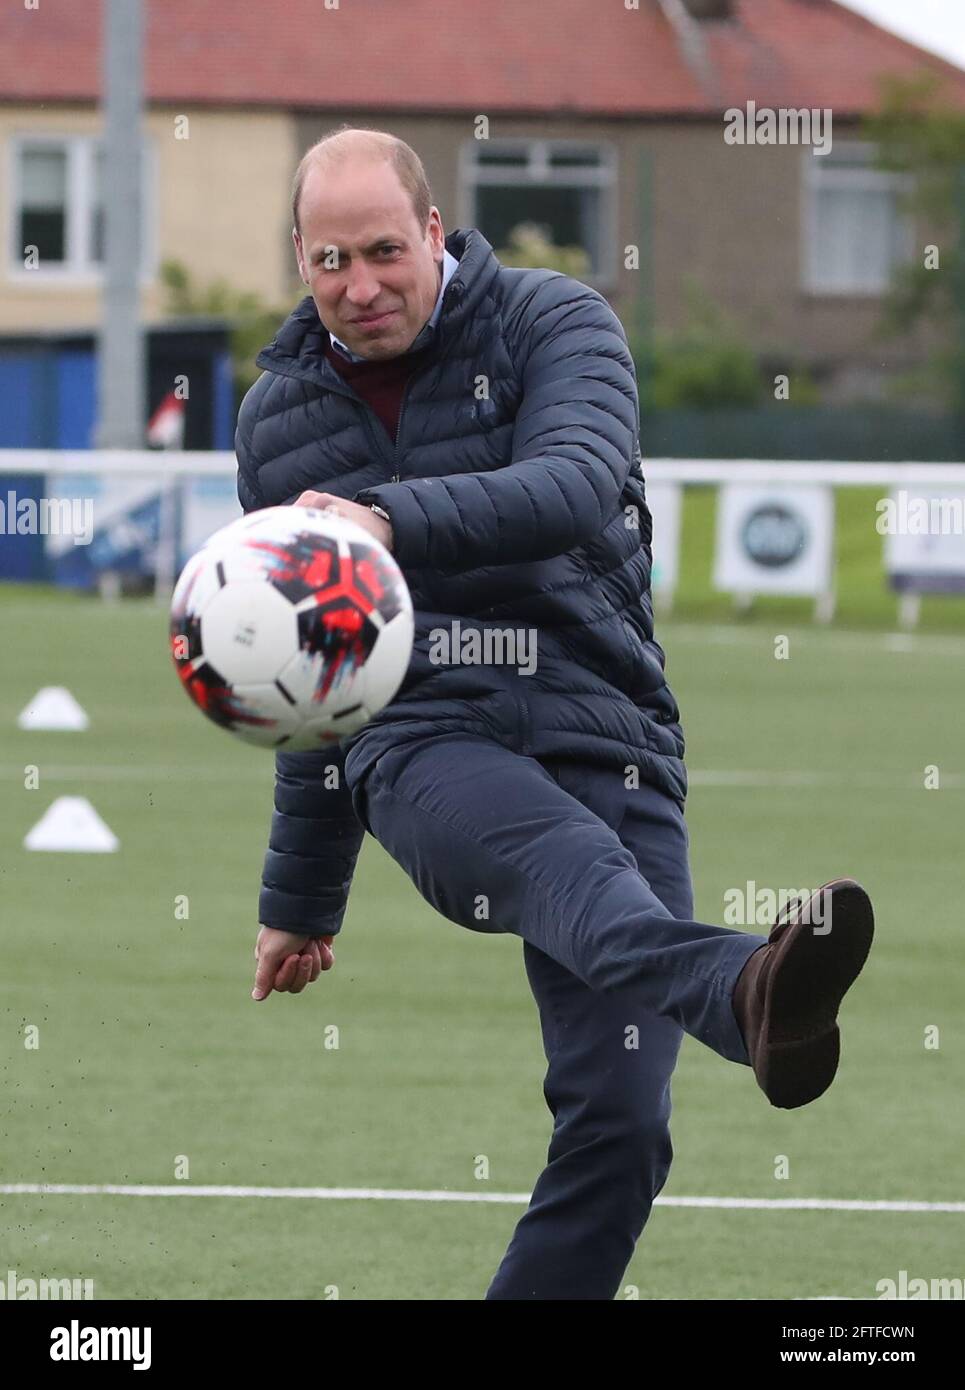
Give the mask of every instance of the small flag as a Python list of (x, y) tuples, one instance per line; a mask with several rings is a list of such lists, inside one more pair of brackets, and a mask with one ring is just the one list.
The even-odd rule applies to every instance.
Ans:
[(160, 449), (183, 449), (185, 421), (185, 402), (172, 391), (165, 396), (149, 421), (147, 433), (147, 441), (150, 447)]

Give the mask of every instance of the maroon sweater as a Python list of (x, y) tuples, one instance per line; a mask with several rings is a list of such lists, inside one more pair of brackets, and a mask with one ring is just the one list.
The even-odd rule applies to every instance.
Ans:
[(324, 347), (325, 355), (339, 374), (372, 408), (379, 417), (394, 443), (396, 439), (398, 423), (405, 386), (412, 372), (420, 366), (425, 357), (425, 350), (412, 354), (406, 354), (382, 361), (352, 362), (332, 345), (326, 333)]

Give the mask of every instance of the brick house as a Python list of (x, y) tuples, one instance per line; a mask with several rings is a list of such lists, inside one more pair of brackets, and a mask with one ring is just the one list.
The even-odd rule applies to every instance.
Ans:
[[(920, 362), (933, 340), (929, 331), (886, 344), (874, 338), (881, 302), (895, 264), (919, 254), (933, 230), (912, 224), (900, 205), (900, 181), (873, 168), (857, 123), (875, 107), (884, 76), (934, 73), (949, 104), (965, 107), (965, 72), (889, 34), (832, 0), (486, 0), (405, 0), (267, 0), (253, 7), (220, 0), (146, 0), (144, 315), (150, 322), (164, 313), (157, 272), (162, 259), (179, 259), (202, 284), (220, 276), (282, 308), (302, 294), (290, 246), (289, 186), (294, 165), (308, 143), (342, 121), (390, 130), (413, 144), (423, 158), (446, 228), (478, 225), (498, 250), (519, 220), (538, 221), (559, 244), (579, 244), (588, 253), (587, 281), (605, 293), (628, 326), (678, 327), (685, 317), (687, 278), (734, 319), (749, 343), (777, 362), (785, 354), (810, 365), (836, 399), (875, 392), (889, 373)], [(0, 331), (89, 324), (98, 318), (101, 192), (110, 175), (97, 154), (100, 3), (45, 0), (36, 8), (6, 5), (0, 13)], [(762, 112), (815, 113), (810, 143), (766, 144)], [(823, 112), (831, 112), (830, 148), (818, 154), (815, 130)], [(761, 138), (734, 144), (735, 114)], [(23, 266), (27, 245), (40, 248), (37, 268)]]

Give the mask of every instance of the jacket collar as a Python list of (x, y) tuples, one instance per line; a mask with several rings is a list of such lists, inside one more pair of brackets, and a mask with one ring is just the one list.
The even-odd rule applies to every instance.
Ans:
[[(478, 229), (455, 229), (445, 240), (445, 248), (460, 261), (446, 288), (437, 324), (426, 323), (408, 350), (412, 354), (428, 347), (440, 350), (456, 337), (488, 291), (500, 267), (490, 244)], [(307, 295), (284, 322), (272, 342), (258, 354), (255, 364), (265, 370), (327, 385), (341, 385), (341, 380), (324, 353), (329, 334), (321, 323), (313, 298)]]

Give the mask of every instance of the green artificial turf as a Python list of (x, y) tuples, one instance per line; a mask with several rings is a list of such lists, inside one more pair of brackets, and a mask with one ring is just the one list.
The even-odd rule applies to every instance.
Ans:
[[(366, 840), (333, 969), (302, 995), (250, 1001), (258, 885), (271, 803), (271, 758), (207, 724), (183, 697), (166, 652), (164, 611), (147, 601), (110, 604), (40, 590), (0, 590), (0, 637), (6, 657), (0, 700), (0, 892), (4, 967), (0, 981), (0, 1064), (6, 1111), (0, 1129), (0, 1182), (331, 1187), (527, 1193), (542, 1166), (551, 1123), (541, 1095), (543, 1056), (517, 938), (472, 934), (439, 918), (376, 842)], [(965, 1139), (960, 882), (965, 810), (965, 638), (932, 630), (896, 641), (884, 630), (887, 595), (862, 628), (820, 630), (759, 607), (747, 623), (715, 623), (693, 576), (680, 595), (690, 621), (661, 624), (670, 680), (683, 710), (693, 784), (688, 809), (698, 916), (721, 922), (726, 892), (746, 882), (804, 887), (847, 872), (866, 882), (878, 909), (878, 939), (868, 967), (846, 1003), (842, 1070), (828, 1095), (796, 1113), (771, 1110), (749, 1073), (686, 1039), (673, 1085), (675, 1164), (664, 1195), (965, 1201), (960, 1159)], [(98, 1298), (264, 1298), (480, 1299), (524, 1206), (410, 1201), (0, 1195), (0, 1272), (95, 1279)], [(657, 1205), (623, 1283), (642, 1298), (873, 1297), (880, 1278), (962, 1276), (965, 1214), (693, 1209)], [(21, 847), (25, 834), (57, 795), (85, 795), (122, 842), (111, 855), (32, 854)], [(25, 733), (15, 716), (40, 685), (67, 684), (92, 718), (87, 733)], [(876, 579), (865, 556), (841, 560), (870, 604)], [(688, 535), (703, 522), (698, 493), (687, 514)], [(775, 635), (789, 636), (789, 659), (774, 659)], [(926, 767), (939, 768), (939, 788), (925, 789)], [(39, 768), (39, 788), (25, 788), (26, 767)], [(39, 1028), (39, 1048), (23, 1046), (28, 1026)], [(940, 1047), (925, 1048), (927, 1028), (939, 1028)], [(188, 920), (175, 917), (178, 897), (188, 895)], [(947, 623), (936, 599), (928, 623)]]

